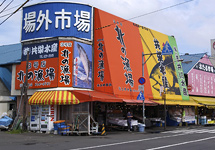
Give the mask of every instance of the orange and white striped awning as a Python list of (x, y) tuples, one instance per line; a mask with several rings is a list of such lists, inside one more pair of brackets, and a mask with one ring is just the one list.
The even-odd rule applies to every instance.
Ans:
[(28, 101), (29, 104), (32, 105), (64, 105), (79, 104), (80, 102), (75, 96), (74, 94), (69, 91), (43, 91), (41, 92), (37, 92), (32, 95)]

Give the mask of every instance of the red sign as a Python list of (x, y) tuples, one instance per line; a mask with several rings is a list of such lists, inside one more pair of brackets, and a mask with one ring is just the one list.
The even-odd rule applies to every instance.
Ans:
[(139, 84), (143, 85), (144, 83), (145, 85), (146, 79), (144, 77), (140, 77), (138, 80)]
[(58, 82), (58, 87), (72, 87), (72, 83), (73, 67), (73, 41), (60, 41), (59, 44), (59, 65)]
[[(31, 60), (29, 63), (28, 68), (29, 66), (28, 73), (28, 81), (29, 89), (38, 88), (44, 88), (57, 87), (57, 81), (58, 63), (58, 58), (48, 58), (50, 59)], [(24, 82), (26, 74), (26, 61), (22, 61), (20, 65), (16, 65), (16, 72), (15, 85), (15, 89), (20, 89), (20, 88)]]
[(192, 89), (192, 85), (188, 85), (187, 87), (188, 91), (191, 91)]

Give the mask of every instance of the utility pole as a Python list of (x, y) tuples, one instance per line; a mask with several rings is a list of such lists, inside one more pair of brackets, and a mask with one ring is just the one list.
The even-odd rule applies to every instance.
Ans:
[(27, 93), (28, 85), (28, 69), (29, 65), (28, 67), (29, 62), (28, 64), (29, 60), (29, 50), (27, 53), (26, 68), (26, 72), (25, 81), (23, 85), (24, 91), (23, 90), (24, 96), (23, 111), (23, 115), (22, 126), (22, 130), (25, 131), (27, 130), (27, 126), (26, 121), (27, 121), (26, 112), (26, 106), (28, 99)]
[(166, 109), (166, 96), (165, 87), (164, 90), (162, 93), (162, 98), (164, 101), (164, 132), (166, 129), (166, 114), (167, 110)]

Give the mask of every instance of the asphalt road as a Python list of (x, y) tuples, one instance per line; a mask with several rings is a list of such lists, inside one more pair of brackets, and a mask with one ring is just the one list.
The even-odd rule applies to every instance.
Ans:
[(124, 131), (108, 132), (106, 136), (65, 136), (49, 134), (39, 133), (32, 133), (32, 132), (20, 134), (9, 134), (0, 130), (0, 150), (63, 150), (83, 150), (87, 149), (98, 150), (122, 150), (165, 150), (187, 150), (185, 149), (194, 150), (215, 150), (215, 126), (210, 127), (196, 127), (176, 128), (170, 131), (160, 132), (159, 133), (159, 129), (148, 130), (144, 133), (138, 132), (128, 132)]

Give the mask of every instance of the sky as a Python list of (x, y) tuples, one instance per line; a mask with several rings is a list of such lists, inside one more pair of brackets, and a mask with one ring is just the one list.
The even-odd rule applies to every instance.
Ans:
[[(211, 39), (215, 39), (215, 13), (214, 8), (215, 4), (215, 0), (72, 0), (72, 2), (78, 2), (82, 3), (89, 4), (102, 10), (115, 15), (122, 18), (146, 27), (168, 35), (172, 35), (175, 37), (180, 55), (187, 53), (193, 54), (200, 53), (206, 53), (211, 56)], [(1, 3), (5, 0), (1, 0), (0, 3), (0, 46), (5, 45), (19, 43), (21, 38), (21, 27), (22, 11), (19, 11), (3, 23), (2, 22), (9, 16), (4, 16), (9, 14), (16, 10), (20, 5), (27, 0), (6, 0), (1, 6)], [(26, 5), (34, 4), (45, 1), (47, 2), (50, 0), (30, 0)], [(12, 2), (4, 11), (4, 8), (12, 1)], [(180, 5), (176, 5), (184, 2), (188, 2)]]

